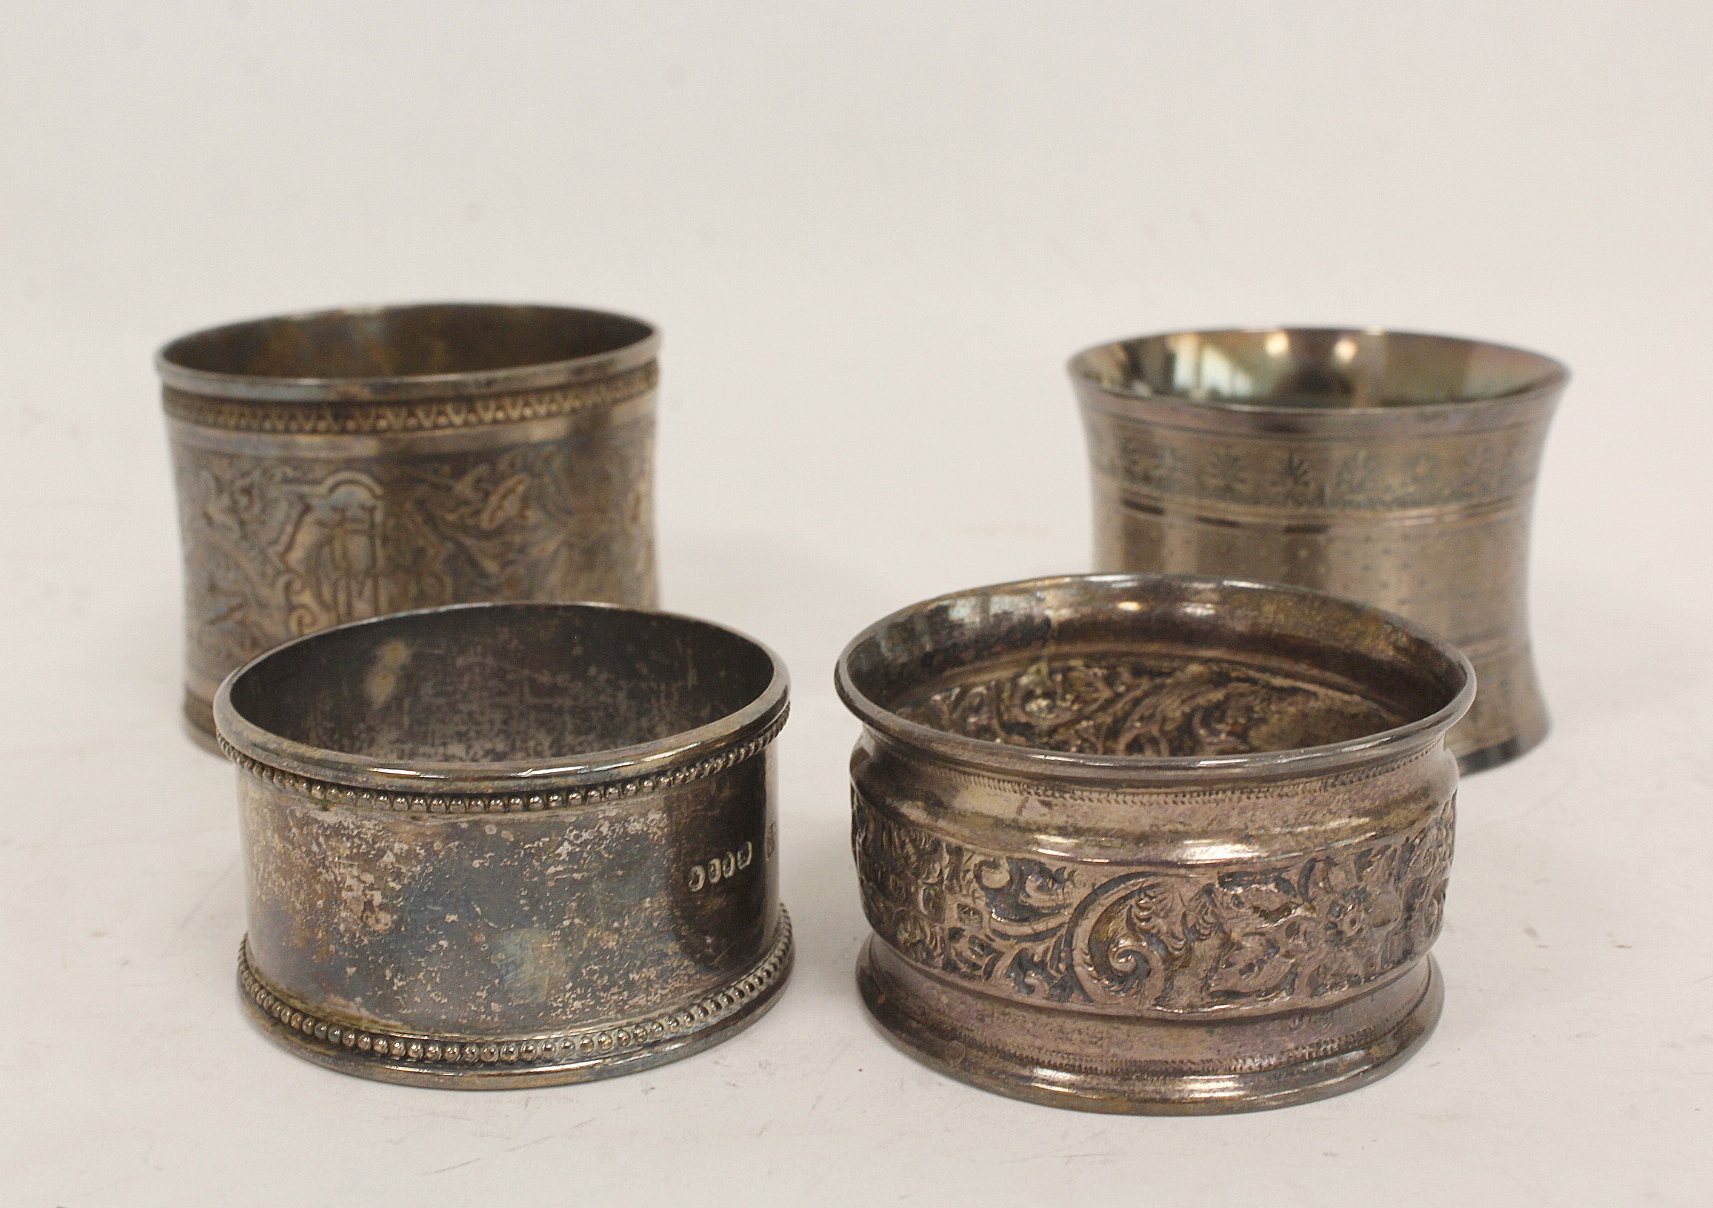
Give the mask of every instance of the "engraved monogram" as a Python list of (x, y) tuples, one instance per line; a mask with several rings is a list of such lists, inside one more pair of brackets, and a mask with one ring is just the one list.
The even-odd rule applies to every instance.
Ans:
[(1227, 661), (1163, 655), (1113, 654), (1039, 659), (1020, 670), (1012, 669), (945, 687), (897, 710), (905, 718), (937, 729), (995, 742), (1085, 754), (1165, 756), (1222, 755), (1289, 749), (1338, 742), (1392, 728), (1405, 720), (1399, 712), (1355, 694)]
[(1173, 868), (1126, 868), (1014, 856), (956, 843), (877, 807), (858, 792), (854, 799), (853, 842), (866, 914), (876, 933), (906, 958), (927, 968), (1017, 999), (1179, 1014), (1291, 1008), (1359, 989), (1426, 954), (1440, 927), (1453, 835), (1453, 802), (1449, 800), (1420, 824), (1386, 839), (1293, 859)]
[(285, 570), (277, 581), (290, 606), (288, 625), (293, 633), (305, 633), (343, 619), (376, 615), (383, 603), (381, 572), (383, 531), (381, 490), (374, 480), (356, 471), (341, 471), (308, 488), (286, 488), (292, 504), (277, 547), (278, 565)]

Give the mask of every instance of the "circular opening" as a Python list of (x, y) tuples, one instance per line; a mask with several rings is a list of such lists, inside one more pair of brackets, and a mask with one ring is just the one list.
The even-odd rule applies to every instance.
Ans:
[(1276, 329), (1177, 333), (1144, 337), (1102, 346), (1079, 355), (1073, 362), (1074, 371), (1110, 390), (1138, 397), (1168, 397), (1293, 409), (1339, 409), (1406, 407), (1497, 399), (1551, 385), (1566, 376), (1562, 366), (1550, 358), (1520, 349), (1450, 337), (1405, 333), (1332, 329)]
[(1467, 663), (1454, 649), (1378, 610), (1298, 589), (1179, 577), (1118, 575), (1042, 580), (953, 594), (892, 615), (858, 637), (841, 660), (841, 691), (864, 720), (899, 733), (918, 728), (982, 743), (1103, 760), (1196, 761), (1333, 747), (1382, 735), (1448, 725), (1466, 708), (1471, 681)]
[(248, 377), (299, 380), (379, 379), (479, 373), (562, 362), (616, 352), (651, 336), (654, 329), (640, 320), (604, 312), (547, 306), (481, 304), (431, 304), (368, 309), (342, 310), (261, 319), (193, 333), (166, 345), (160, 356), (165, 364), (196, 372)]
[(593, 605), (510, 604), (466, 606), (391, 616), (332, 629), (280, 647), (236, 673), (228, 688), (232, 712), (254, 727), (295, 744), (390, 765), (567, 762), (596, 753), (656, 743), (719, 721), (758, 701), (775, 681), (777, 669), (769, 651), (735, 632), (689, 618)]

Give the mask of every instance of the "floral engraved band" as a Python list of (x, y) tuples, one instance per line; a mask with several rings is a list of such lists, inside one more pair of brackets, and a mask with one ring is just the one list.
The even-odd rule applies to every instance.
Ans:
[(853, 848), (871, 937), (857, 975), (868, 1008), (901, 1048), (938, 1069), (979, 1086), (1039, 1102), (1098, 1111), (1179, 1114), (1254, 1110), (1336, 1094), (1389, 1072), (1427, 1037), (1443, 994), (1429, 952), (1440, 927), (1452, 851), (1456, 766), (1444, 740), (1474, 692), (1467, 659), (1442, 640), (1368, 607), (1299, 589), (1175, 576), (1093, 575), (1001, 585), (929, 600), (876, 623), (851, 643), (838, 664), (838, 691), (866, 727), (852, 761)]

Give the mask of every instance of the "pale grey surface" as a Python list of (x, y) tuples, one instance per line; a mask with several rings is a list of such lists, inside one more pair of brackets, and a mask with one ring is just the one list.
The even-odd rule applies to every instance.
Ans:
[[(968, 1204), (1704, 1204), (1713, 1170), (1713, 944), (1706, 921), (1713, 847), (1713, 654), (1709, 520), (1710, 10), (1700, 3), (786, 4), (721, 4), (133, 4), (12, 6), (0, 19), (0, 426), (6, 457), (6, 810), (0, 824), (0, 1201), (23, 1208), (155, 1205)], [(1249, 1117), (1167, 1120), (1091, 1117), (1013, 1103), (937, 1078), (888, 1047), (863, 1019), (849, 976), (862, 928), (846, 846), (844, 758), (856, 729), (830, 692), (831, 661), (850, 634), (891, 609), (940, 591), (1088, 565), (1082, 442), (1061, 361), (1082, 345), (1144, 330), (1281, 321), (1386, 325), (1491, 337), (1564, 357), (1576, 372), (1550, 443), (1537, 509), (1534, 630), (1557, 729), (1537, 753), (1467, 782), (1442, 958), (1449, 998), (1439, 1033), (1396, 1077), (1334, 1101)], [(665, 604), (754, 632), (791, 663), (797, 710), (782, 739), (784, 891), (802, 942), (796, 979), (773, 1014), (733, 1043), (682, 1064), (600, 1085), (478, 1097), (342, 1079), (281, 1054), (244, 1024), (231, 982), (242, 913), (230, 771), (180, 735), (177, 533), (149, 354), (181, 330), (254, 314), (355, 302), (468, 297), (560, 301), (641, 313), (665, 330), (659, 493)]]

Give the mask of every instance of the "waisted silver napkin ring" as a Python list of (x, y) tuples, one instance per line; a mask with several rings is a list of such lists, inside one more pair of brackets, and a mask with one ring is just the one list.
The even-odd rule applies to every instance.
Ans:
[(1536, 475), (1550, 418), (1569, 375), (1559, 361), (1520, 349), (1453, 337), (1350, 329), (1276, 329), (1174, 333), (1129, 339), (1089, 349), (1073, 358), (1069, 369), (1081, 402), (1093, 469), (1097, 570), (1209, 575), (1311, 587), (1394, 611), (1449, 637), (1472, 660), (1480, 685), (1472, 707), (1447, 740), (1466, 773), (1522, 755), (1544, 737), (1548, 723), (1531, 651), (1526, 602), (1529, 520)]

